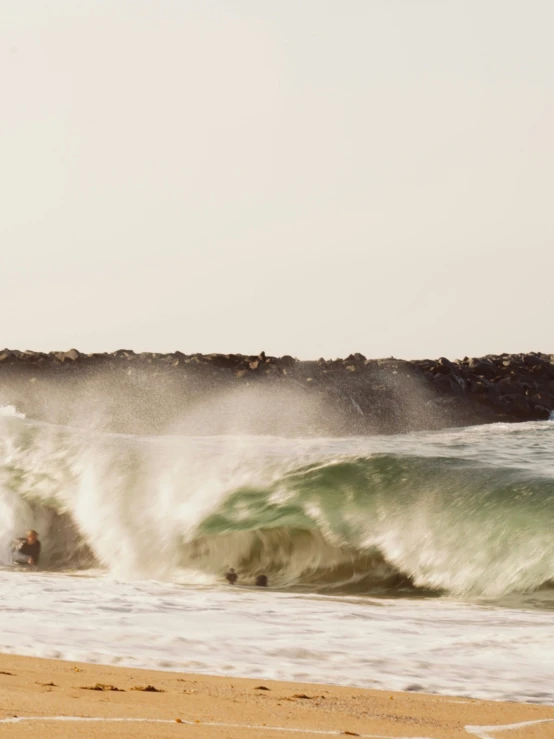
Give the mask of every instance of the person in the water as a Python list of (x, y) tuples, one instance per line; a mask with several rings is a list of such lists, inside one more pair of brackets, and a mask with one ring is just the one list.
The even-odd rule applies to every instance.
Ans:
[(226, 573), (225, 577), (228, 583), (233, 585), (237, 582), (238, 576), (234, 569), (230, 568), (228, 572)]
[(32, 566), (37, 566), (40, 560), (41, 544), (39, 540), (38, 533), (34, 530), (28, 530), (26, 537), (15, 540), (12, 545), (13, 559), (14, 563)]
[(262, 574), (263, 575), (258, 575), (256, 578), (255, 585), (258, 587), (267, 587), (268, 585), (268, 579), (266, 575)]

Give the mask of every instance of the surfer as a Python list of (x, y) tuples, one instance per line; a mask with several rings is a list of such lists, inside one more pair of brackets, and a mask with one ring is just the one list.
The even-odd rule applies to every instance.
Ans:
[(14, 564), (22, 564), (32, 566), (37, 566), (39, 562), (41, 549), (41, 544), (38, 537), (38, 533), (34, 530), (29, 530), (25, 538), (16, 539), (12, 544), (12, 556)]
[(226, 573), (225, 577), (228, 583), (232, 585), (233, 585), (237, 582), (238, 576), (233, 568), (230, 568), (228, 572)]
[(268, 585), (268, 580), (267, 575), (264, 574), (256, 576), (255, 585), (258, 587), (267, 587)]

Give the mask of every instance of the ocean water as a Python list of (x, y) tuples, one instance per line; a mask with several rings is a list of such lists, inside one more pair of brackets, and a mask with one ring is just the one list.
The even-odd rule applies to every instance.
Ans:
[[(30, 527), (39, 530), (44, 547), (41, 572), (22, 572), (7, 566), (0, 570), (0, 652), (178, 670), (455, 694), (476, 697), (554, 703), (554, 423), (503, 424), (387, 437), (295, 439), (243, 436), (203, 437), (135, 437), (38, 423), (6, 407), (0, 419), (0, 560), (9, 565), (9, 541)], [(222, 577), (229, 566), (239, 573), (239, 587), (228, 586)], [(269, 589), (252, 587), (258, 574), (268, 575)]]

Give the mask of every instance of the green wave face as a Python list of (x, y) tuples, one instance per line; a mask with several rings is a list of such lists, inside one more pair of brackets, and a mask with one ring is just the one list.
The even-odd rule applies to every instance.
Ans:
[[(251, 541), (251, 550), (243, 546), (234, 564), (237, 568), (275, 571), (276, 575), (291, 567), (288, 560), (304, 556), (307, 566), (300, 576), (311, 582), (350, 584), (357, 582), (361, 589), (393, 581), (462, 594), (499, 594), (515, 589), (535, 589), (554, 577), (554, 480), (532, 477), (520, 470), (491, 468), (455, 458), (420, 457), (383, 454), (367, 458), (356, 458), (304, 467), (287, 474), (264, 489), (242, 488), (230, 494), (216, 512), (204, 519), (197, 532), (207, 539), (226, 538), (230, 552), (239, 540)], [(343, 579), (350, 565), (350, 580)], [(300, 552), (308, 549), (311, 559)]]
[(166, 577), (187, 569), (219, 577), (231, 565), (246, 585), (263, 572), (275, 587), (363, 593), (387, 590), (446, 592), (460, 596), (499, 596), (512, 592), (532, 591), (547, 586), (554, 578), (554, 475), (545, 463), (554, 425), (491, 430), (494, 444), (486, 431), (459, 430), (449, 436), (429, 435), (367, 440), (290, 440), (263, 438), (152, 438), (122, 437), (36, 424), (22, 419), (3, 419), (0, 433), (0, 539), (6, 541), (29, 526), (40, 530), (51, 567), (89, 566), (92, 561), (127, 574)]

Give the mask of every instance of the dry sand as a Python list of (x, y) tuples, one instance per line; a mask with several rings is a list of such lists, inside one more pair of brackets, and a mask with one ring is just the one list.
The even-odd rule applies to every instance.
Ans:
[[(387, 738), (466, 739), (554, 739), (554, 707), (490, 702), (407, 693), (396, 693), (317, 685), (201, 676), (74, 663), (6, 655), (0, 655), (0, 738), (37, 737), (48, 739), (74, 737), (137, 737), (231, 739), (281, 739), (294, 736), (311, 738), (337, 735)], [(152, 686), (161, 692), (141, 690), (146, 686)], [(104, 689), (86, 689), (104, 685)]]

